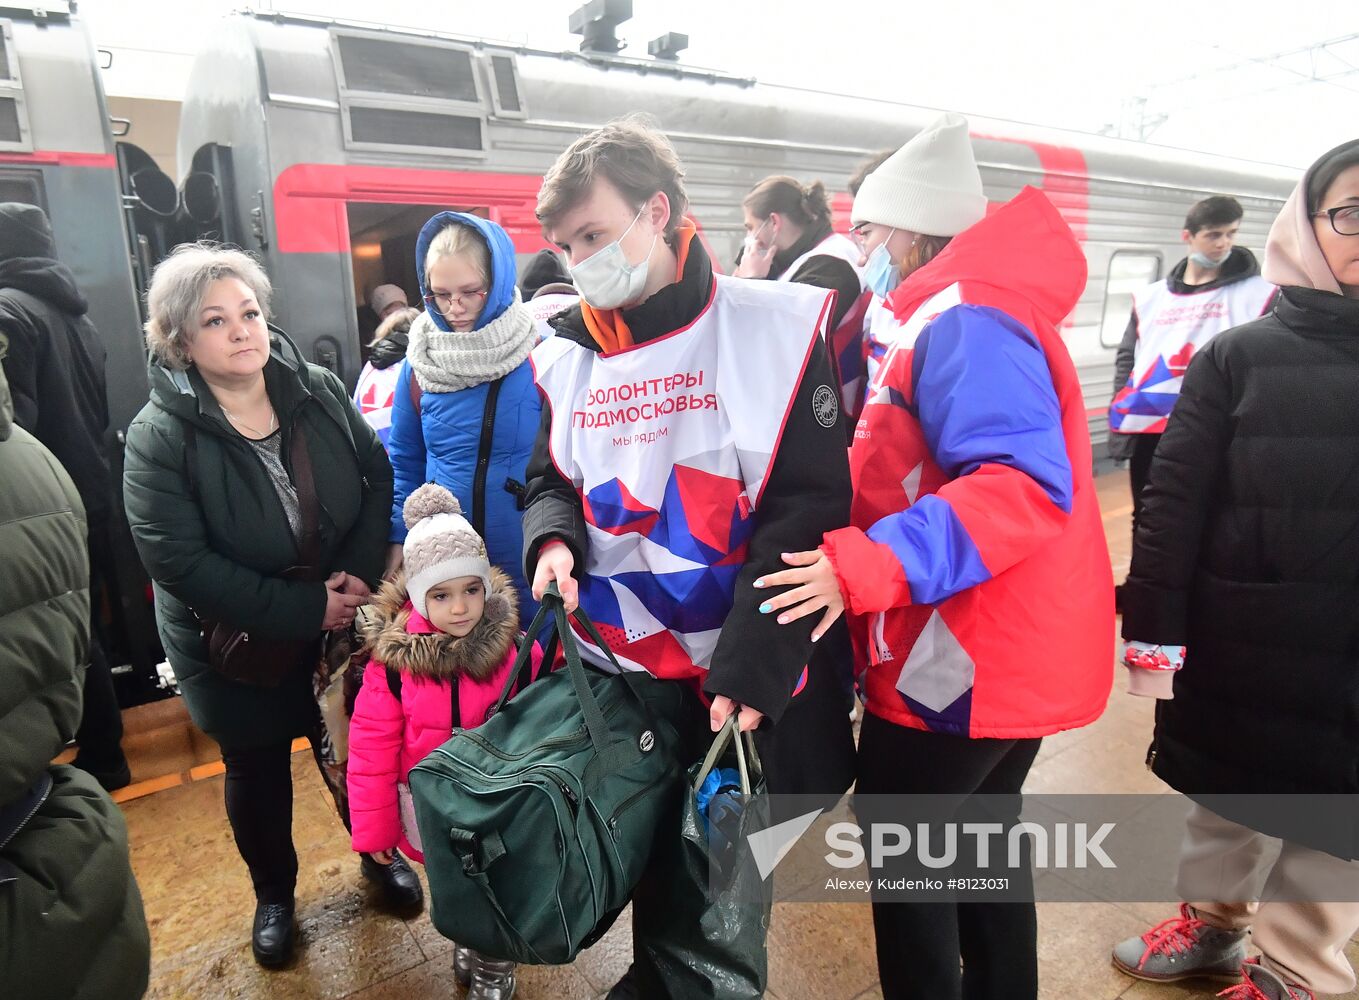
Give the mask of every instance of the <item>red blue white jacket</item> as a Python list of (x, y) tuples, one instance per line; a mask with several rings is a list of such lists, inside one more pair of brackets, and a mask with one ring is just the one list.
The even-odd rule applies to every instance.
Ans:
[(1086, 260), (1070, 229), (1041, 191), (1030, 188), (957, 237), (933, 261), (908, 277), (887, 302), (905, 327), (873, 382), (851, 453), (854, 493), (851, 527), (827, 534), (823, 547), (836, 569), (859, 647), (871, 661), (864, 681), (868, 711), (903, 726), (977, 738), (1032, 738), (1087, 724), (1101, 715), (1112, 685), (1114, 651), (1112, 574), (1093, 482), (1091, 445), (1079, 379), (1057, 329), (1086, 284)]

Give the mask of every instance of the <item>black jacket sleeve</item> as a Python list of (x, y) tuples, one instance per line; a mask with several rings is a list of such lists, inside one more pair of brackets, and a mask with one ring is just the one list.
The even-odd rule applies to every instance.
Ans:
[[(1121, 341), (1117, 349), (1111, 400), (1116, 397), (1126, 384), (1130, 376), (1134, 365), (1138, 328), (1136, 311), (1133, 310)], [(1108, 451), (1111, 458), (1121, 461), (1131, 459), (1135, 436), (1111, 431), (1108, 436)]]
[(1137, 527), (1129, 576), (1122, 593), (1123, 619), (1122, 634), (1125, 639), (1160, 644), (1186, 644), (1189, 599), (1207, 520), (1221, 482), (1231, 435), (1231, 384), (1220, 353), (1213, 343), (1191, 361), (1179, 397), (1156, 451), (1143, 497), (1144, 506)]
[(838, 401), (824, 340), (818, 338), (801, 382), (757, 510), (746, 561), (736, 581), (733, 607), (723, 626), (704, 687), (709, 695), (725, 695), (764, 714), (774, 724), (787, 707), (798, 679), (812, 652), (811, 632), (821, 619), (817, 613), (786, 626), (777, 624), (777, 615), (761, 615), (759, 606), (779, 591), (756, 590), (752, 583), (761, 576), (788, 568), (781, 558), (782, 553), (814, 550), (820, 545), (824, 534), (849, 524), (851, 483), (842, 414), (827, 428), (817, 417), (812, 400), (820, 387), (827, 386)]
[(24, 311), (0, 295), (0, 335), (8, 341), (3, 363), (13, 402), (15, 423), (35, 437), (39, 435), (39, 373), (45, 361), (37, 355), (44, 350), (48, 338), (41, 337)]
[(561, 475), (552, 458), (549, 447), (552, 415), (550, 402), (544, 398), (540, 426), (526, 471), (527, 485), (523, 523), (525, 580), (533, 581), (541, 547), (554, 537), (568, 544), (574, 558), (577, 577), (583, 565), (587, 546), (587, 534), (580, 499), (575, 487)]
[(819, 254), (810, 258), (790, 277), (790, 281), (835, 291), (837, 296), (828, 329), (835, 330), (853, 306), (862, 290), (862, 284), (854, 270), (845, 260), (825, 254)]
[(1138, 323), (1135, 309), (1131, 314), (1123, 336), (1116, 353), (1115, 370), (1112, 395), (1116, 396), (1125, 386), (1132, 372), (1135, 360), (1135, 353), (1138, 336)]

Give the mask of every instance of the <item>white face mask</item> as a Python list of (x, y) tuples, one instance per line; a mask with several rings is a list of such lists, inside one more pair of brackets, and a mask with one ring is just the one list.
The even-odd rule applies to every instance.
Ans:
[[(747, 233), (744, 239), (744, 256), (752, 255), (757, 253), (760, 243), (760, 235), (771, 220), (767, 218), (756, 230)], [(764, 253), (768, 256), (773, 249), (772, 242)]]
[(614, 309), (638, 299), (646, 285), (649, 261), (657, 236), (653, 236), (651, 247), (644, 258), (636, 264), (628, 264), (621, 243), (642, 215), (642, 208), (619, 239), (571, 267), (570, 274), (578, 292), (591, 307), (601, 310)]

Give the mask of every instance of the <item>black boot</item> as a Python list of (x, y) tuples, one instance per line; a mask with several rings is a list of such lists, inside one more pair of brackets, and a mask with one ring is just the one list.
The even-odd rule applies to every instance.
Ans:
[(361, 855), (361, 872), (364, 877), (378, 885), (387, 904), (398, 909), (417, 909), (423, 904), (423, 891), (418, 877), (398, 851), (393, 851), (393, 862), (389, 865), (383, 865), (368, 854)]
[(95, 764), (88, 756), (78, 752), (76, 758), (71, 762), (73, 766), (90, 774), (106, 791), (111, 792), (125, 787), (131, 783), (131, 773), (128, 761), (119, 751), (118, 758), (105, 764)]
[(252, 933), (252, 949), (255, 959), (260, 965), (273, 968), (284, 965), (291, 957), (295, 939), (295, 903), (267, 903), (261, 902), (257, 904)]

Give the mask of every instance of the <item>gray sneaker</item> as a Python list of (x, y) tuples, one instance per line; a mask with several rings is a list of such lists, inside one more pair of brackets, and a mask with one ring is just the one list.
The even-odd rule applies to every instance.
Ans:
[(1239, 984), (1246, 955), (1247, 932), (1224, 930), (1212, 927), (1194, 915), (1188, 904), (1181, 904), (1179, 917), (1163, 921), (1144, 934), (1120, 942), (1113, 950), (1112, 958), (1114, 966), (1131, 977), (1154, 982), (1169, 982), (1198, 977)]
[(516, 990), (515, 962), (507, 960), (498, 960), (472, 952), (473, 959), (471, 981), (467, 994), (467, 1000), (511, 1000)]
[(1241, 979), (1238, 984), (1218, 994), (1224, 1000), (1316, 1000), (1315, 995), (1309, 990), (1299, 985), (1287, 982), (1275, 973), (1263, 967), (1255, 959), (1243, 965), (1240, 971)]
[(453, 961), (453, 969), (457, 982), (465, 987), (469, 985), (472, 977), (475, 952), (465, 946), (455, 945)]

